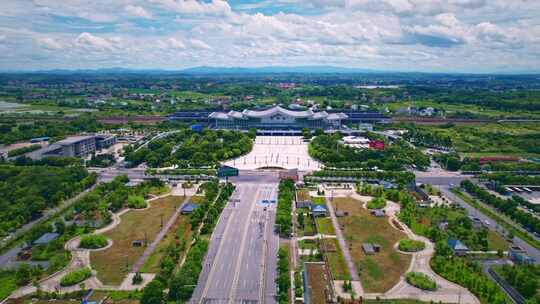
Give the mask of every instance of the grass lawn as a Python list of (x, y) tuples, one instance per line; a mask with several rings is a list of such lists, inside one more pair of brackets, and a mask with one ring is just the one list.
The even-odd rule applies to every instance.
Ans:
[(508, 242), (497, 233), (489, 229), (488, 234), (488, 244), (489, 250), (499, 250), (506, 251), (510, 248)]
[(316, 241), (314, 240), (302, 240), (298, 242), (298, 247), (301, 249), (318, 249), (318, 246)]
[[(306, 212), (304, 214), (304, 225), (302, 229), (302, 227), (298, 227), (297, 231), (299, 236), (311, 236), (315, 234), (315, 231), (314, 222), (311, 216)], [(304, 210), (302, 209), (298, 209), (297, 212), (301, 212)]]
[(325, 252), (332, 275), (335, 280), (349, 280), (351, 279), (346, 262), (343, 255), (337, 239), (326, 239), (322, 240), (327, 244), (331, 244), (328, 246), (335, 247), (336, 251), (332, 252)]
[(15, 276), (14, 272), (6, 272), (1, 274), (0, 275), (0, 300), (2, 300), (11, 294), (17, 287), (15, 283)]
[[(189, 219), (189, 216), (185, 215), (180, 215), (177, 219), (173, 227), (169, 231), (159, 244), (154, 252), (150, 255), (141, 269), (140, 272), (145, 273), (155, 273), (159, 272), (160, 267), (160, 263), (162, 259), (165, 254), (168, 246), (176, 243), (179, 244), (185, 243), (184, 247), (180, 248), (187, 248), (188, 245), (191, 240), (192, 233)], [(185, 249), (181, 253), (183, 256)]]
[[(116, 285), (120, 284), (133, 265), (144, 252), (145, 247), (132, 247), (132, 241), (137, 240), (145, 240), (145, 233), (149, 243), (154, 239), (160, 228), (162, 217), (164, 225), (174, 211), (175, 207), (183, 202), (183, 197), (175, 196), (169, 196), (152, 201), (149, 208), (141, 211), (130, 211), (121, 217), (121, 223), (114, 229), (103, 234), (113, 240), (113, 246), (106, 250), (102, 251), (92, 252), (90, 256), (92, 267), (98, 272), (97, 275), (102, 283)], [(126, 261), (128, 265), (128, 269), (126, 269)]]
[(318, 232), (322, 234), (333, 235), (335, 235), (335, 232), (334, 228), (332, 224), (331, 218), (319, 217), (316, 218), (316, 223), (318, 228)]
[[(401, 275), (405, 273), (410, 264), (411, 256), (398, 253), (393, 247), (400, 239), (407, 238), (404, 233), (393, 228), (388, 222), (387, 217), (378, 218), (371, 215), (369, 211), (361, 207), (360, 202), (350, 198), (334, 198), (338, 202), (341, 210), (349, 213), (349, 216), (339, 218), (340, 224), (344, 226), (344, 235), (354, 262), (361, 270), (359, 271), (362, 284), (366, 292), (384, 292), (388, 290), (398, 282)], [(361, 245), (366, 242), (379, 244), (381, 247), (381, 252), (368, 256), (364, 255)]]
[(318, 205), (326, 205), (326, 201), (325, 197), (312, 197), (312, 203)]

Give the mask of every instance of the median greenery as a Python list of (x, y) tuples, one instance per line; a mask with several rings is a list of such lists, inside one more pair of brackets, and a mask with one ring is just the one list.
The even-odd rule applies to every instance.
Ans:
[(90, 269), (88, 268), (83, 268), (81, 269), (75, 270), (69, 273), (62, 277), (60, 281), (60, 285), (64, 287), (68, 286), (72, 286), (82, 282), (90, 277), (91, 277), (92, 273)]
[(405, 185), (414, 181), (415, 177), (413, 173), (408, 171), (377, 171), (371, 170), (349, 169), (323, 169), (325, 170), (316, 171), (309, 175), (304, 176), (304, 181), (324, 181), (324, 179), (332, 179), (336, 180), (343, 179), (351, 179), (359, 181), (369, 179), (373, 179), (391, 181), (401, 185)]
[(403, 239), (399, 241), (399, 245), (398, 246), (399, 250), (406, 252), (417, 252), (423, 250), (425, 247), (425, 243), (421, 241), (414, 240), (408, 239)]
[(276, 281), (278, 288), (278, 296), (277, 296), (279, 304), (284, 304), (288, 303), (289, 297), (290, 281), (289, 266), (289, 262), (288, 249), (285, 247), (280, 247), (278, 251), (277, 276)]
[(189, 252), (184, 263), (176, 275), (175, 275), (170, 284), (169, 298), (174, 301), (186, 302), (190, 299), (192, 294), (196, 287), (199, 275), (202, 270), (204, 257), (208, 248), (208, 241), (204, 239), (199, 239), (192, 247)]
[(106, 237), (102, 235), (87, 235), (82, 237), (79, 246), (80, 248), (91, 249), (96, 249), (105, 247), (108, 243), (108, 241)]
[(425, 274), (424, 273), (416, 272), (408, 272), (406, 275), (406, 282), (413, 286), (423, 290), (434, 291), (438, 288), (434, 280)]
[(280, 234), (286, 236), (290, 235), (292, 227), (292, 205), (295, 194), (295, 188), (294, 181), (290, 179), (286, 179), (281, 181), (279, 185), (278, 200), (276, 219), (276, 225), (278, 230)]

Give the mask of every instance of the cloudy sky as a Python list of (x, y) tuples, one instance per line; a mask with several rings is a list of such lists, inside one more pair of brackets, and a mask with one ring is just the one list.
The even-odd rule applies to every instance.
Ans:
[(63, 68), (69, 69), (122, 67), (143, 69), (154, 68), (173, 70), (196, 66), (290, 66), (325, 65), (399, 71), (466, 72), (540, 72), (540, 0), (254, 0), (0, 0), (0, 70), (37, 70)]

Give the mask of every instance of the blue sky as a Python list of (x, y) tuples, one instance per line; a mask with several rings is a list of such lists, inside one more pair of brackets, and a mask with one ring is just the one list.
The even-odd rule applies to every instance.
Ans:
[(0, 70), (23, 70), (105, 68), (114, 67), (173, 70), (196, 66), (284, 66), (327, 65), (398, 71), (455, 72), (540, 72), (540, 1), (532, 0), (275, 0), (204, 0), (2, 0), (0, 13)]

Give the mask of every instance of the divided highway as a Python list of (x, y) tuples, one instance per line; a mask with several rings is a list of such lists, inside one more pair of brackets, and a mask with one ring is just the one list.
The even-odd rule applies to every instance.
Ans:
[(211, 242), (199, 281), (190, 303), (276, 303), (275, 296), (277, 294), (275, 281), (276, 277), (277, 257), (279, 242), (279, 237), (274, 231), (274, 227), (276, 208), (277, 194), (277, 183), (247, 183), (241, 182), (236, 184), (236, 190), (223, 212), (211, 238)]

